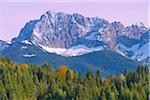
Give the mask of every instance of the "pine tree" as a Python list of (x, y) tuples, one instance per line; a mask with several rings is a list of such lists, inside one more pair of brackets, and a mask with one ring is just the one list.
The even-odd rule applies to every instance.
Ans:
[(8, 100), (6, 91), (2, 81), (0, 79), (0, 100)]
[(101, 74), (99, 70), (97, 70), (96, 75), (96, 79), (97, 85), (99, 88), (102, 84), (102, 79)]

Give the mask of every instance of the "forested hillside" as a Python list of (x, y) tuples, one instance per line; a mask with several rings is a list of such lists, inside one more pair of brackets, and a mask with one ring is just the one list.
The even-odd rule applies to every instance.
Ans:
[(83, 78), (82, 74), (76, 72), (70, 69), (66, 66), (62, 66), (60, 67), (55, 71), (53, 70), (51, 65), (46, 64), (41, 66), (32, 65), (28, 64), (17, 64), (11, 61), (8, 57), (4, 58), (0, 57), (0, 100), (44, 100), (42, 99), (51, 100), (85, 100), (148, 100), (149, 90), (149, 77), (150, 75), (148, 66), (138, 66), (137, 70), (133, 72), (129, 72), (128, 70), (125, 70), (123, 74), (114, 76), (110, 75), (109, 78), (105, 79), (101, 77), (101, 71), (98, 69), (95, 75), (91, 70), (87, 70), (86, 74)]

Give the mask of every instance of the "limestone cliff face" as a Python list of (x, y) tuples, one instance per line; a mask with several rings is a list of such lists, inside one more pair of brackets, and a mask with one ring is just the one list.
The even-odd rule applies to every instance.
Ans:
[[(60, 12), (57, 13), (49, 11), (44, 14), (37, 20), (33, 20), (29, 22), (24, 26), (20, 32), (19, 36), (16, 38), (12, 39), (12, 43), (19, 42), (27, 40), (29, 40), (37, 44), (38, 45), (50, 48), (68, 49), (78, 47), (84, 47), (90, 49), (91, 49), (92, 47), (92, 51), (96, 51), (93, 48), (106, 48), (117, 52), (127, 57), (134, 59), (138, 56), (144, 55), (145, 50), (143, 51), (140, 49), (146, 48), (142, 45), (147, 45), (148, 41), (149, 31), (150, 30), (141, 23), (137, 23), (130, 26), (125, 27), (121, 22), (115, 22), (109, 23), (107, 20), (96, 17), (91, 18), (87, 17), (81, 15), (76, 13), (71, 15), (72, 14), (68, 14)], [(80, 54), (82, 54), (89, 53), (87, 52), (83, 53)], [(138, 51), (138, 53), (134, 52)], [(79, 54), (74, 54), (77, 55)]]

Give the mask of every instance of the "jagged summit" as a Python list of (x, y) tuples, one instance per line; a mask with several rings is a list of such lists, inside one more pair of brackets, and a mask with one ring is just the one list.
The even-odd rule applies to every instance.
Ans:
[(140, 57), (145, 60), (145, 55), (144, 58), (143, 58), (144, 52), (148, 53), (143, 48), (147, 48), (148, 40), (147, 36), (148, 36), (149, 28), (145, 27), (143, 23), (139, 23), (133, 24), (130, 26), (125, 27), (121, 22), (117, 22), (115, 21), (111, 23), (104, 19), (96, 17), (86, 17), (77, 13), (69, 14), (68, 14), (61, 12), (56, 12), (48, 11), (42, 15), (39, 20), (33, 20), (27, 23), (21, 30), (19, 36), (13, 39), (12, 38), (12, 43), (20, 42), (25, 41), (29, 41), (33, 43), (50, 53), (55, 53), (59, 55), (66, 56), (77, 56), (89, 53), (96, 51), (105, 50), (112, 50), (123, 55), (132, 59), (141, 59)]
[(104, 19), (96, 17), (89, 18), (82, 15), (76, 13), (72, 14), (68, 14), (60, 12), (57, 13), (49, 11), (44, 14), (38, 19), (29, 21), (21, 30), (19, 36), (13, 39), (12, 40), (11, 45), (3, 41), (0, 41), (0, 54), (3, 56), (8, 56), (17, 63), (24, 63), (35, 64), (42, 65), (40, 64), (50, 63), (56, 68), (62, 65), (66, 65), (70, 68), (84, 74), (86, 70), (90, 68), (93, 72), (100, 68), (105, 76), (115, 73), (123, 73), (124, 69), (134, 70), (138, 64), (149, 64), (148, 60), (149, 58), (148, 52), (149, 40), (149, 34), (150, 30), (141, 23), (137, 23), (126, 27), (120, 22), (115, 21), (111, 23)]

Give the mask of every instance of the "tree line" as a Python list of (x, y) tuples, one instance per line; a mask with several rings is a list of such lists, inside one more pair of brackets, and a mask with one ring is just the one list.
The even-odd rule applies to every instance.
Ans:
[(91, 70), (87, 70), (86, 75), (84, 76), (80, 73), (75, 73), (77, 72), (71, 70), (66, 66), (62, 66), (57, 69), (58, 70), (53, 70), (50, 64), (45, 64), (41, 66), (32, 65), (28, 64), (17, 64), (13, 62), (7, 57), (3, 58), (4, 57), (0, 57), (0, 100), (36, 100), (34, 99), (41, 100), (95, 100), (148, 100), (149, 98), (149, 67), (147, 66), (138, 66), (137, 70), (131, 72), (127, 70), (125, 70), (123, 74), (119, 75), (114, 75), (116, 76), (111, 75), (106, 79), (102, 78), (101, 73), (100, 69), (94, 74)]

